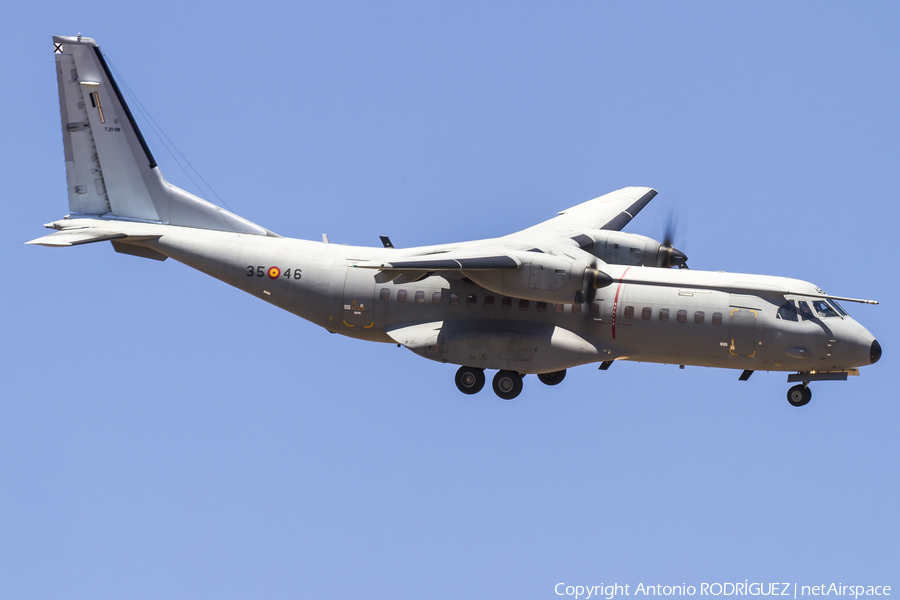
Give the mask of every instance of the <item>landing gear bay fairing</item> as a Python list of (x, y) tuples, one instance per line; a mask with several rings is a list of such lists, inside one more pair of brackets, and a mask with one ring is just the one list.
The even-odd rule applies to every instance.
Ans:
[(882, 349), (871, 333), (849, 316), (838, 301), (877, 303), (829, 295), (811, 283), (781, 277), (689, 270), (686, 256), (665, 242), (621, 231), (657, 194), (651, 187), (627, 187), (561, 211), (555, 218), (501, 238), (398, 250), (384, 237), (381, 247), (354, 247), (282, 237), (166, 182), (95, 42), (87, 37), (53, 37), (59, 95), (70, 214), (46, 226), (59, 231), (27, 243), (56, 247), (109, 241), (117, 252), (158, 260), (172, 258), (323, 327), (330, 332), (369, 341), (400, 344), (426, 359), (460, 365), (454, 381), (461, 392), (475, 395), (486, 385), (486, 370), (495, 370), (491, 385), (497, 397), (513, 399), (522, 391), (524, 375), (533, 374), (546, 386), (561, 384), (568, 368), (597, 362), (604, 371), (619, 360), (626, 360), (737, 369), (744, 381), (756, 370), (789, 372), (787, 400), (796, 407), (811, 399), (810, 381), (843, 380), (880, 359)]

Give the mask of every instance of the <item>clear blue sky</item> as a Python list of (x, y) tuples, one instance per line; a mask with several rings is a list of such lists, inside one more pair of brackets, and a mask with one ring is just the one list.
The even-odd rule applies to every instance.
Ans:
[[(4, 382), (0, 414), (0, 598), (555, 598), (555, 584), (668, 584), (741, 581), (891, 585), (900, 593), (900, 523), (897, 276), (900, 10), (895, 2), (551, 2), (383, 3), (51, 2), (4, 7), (7, 36), (2, 163), (7, 226), (0, 251), (5, 274), (0, 362)], [(809, 280), (833, 294), (879, 299), (882, 305), (847, 307), (884, 345), (884, 359), (848, 382), (816, 384), (812, 404), (796, 410), (785, 401), (785, 374), (758, 373), (741, 383), (737, 372), (643, 364), (573, 368), (563, 384), (551, 389), (530, 378), (517, 401), (462, 396), (452, 383), (455, 367), (428, 362), (393, 346), (362, 343), (335, 336), (184, 266), (118, 255), (106, 243), (62, 250), (22, 245), (67, 211), (51, 34), (93, 36), (140, 102), (234, 211), (283, 235), (373, 246), (385, 234), (401, 247), (502, 235), (552, 217), (558, 210), (627, 185), (654, 186), (661, 194), (626, 230), (659, 237), (670, 214), (678, 214), (678, 240), (694, 268), (783, 275)], [(149, 130), (147, 138), (168, 180), (194, 188)]]

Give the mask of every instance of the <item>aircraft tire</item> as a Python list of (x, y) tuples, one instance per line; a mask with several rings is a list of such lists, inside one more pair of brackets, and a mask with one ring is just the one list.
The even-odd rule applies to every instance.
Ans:
[(485, 384), (485, 377), (483, 369), (463, 366), (458, 369), (455, 378), (455, 382), (458, 389), (463, 393), (469, 395), (475, 394), (481, 391)]
[(787, 398), (790, 404), (795, 407), (800, 407), (809, 403), (812, 396), (812, 392), (808, 387), (801, 384), (799, 384), (790, 388), (787, 393)]
[(501, 398), (507, 400), (511, 400), (517, 397), (521, 392), (523, 388), (522, 377), (517, 373), (512, 371), (502, 370), (497, 372), (493, 379), (492, 384), (493, 389), (496, 395)]
[(540, 381), (546, 385), (554, 386), (562, 382), (566, 375), (566, 369), (556, 371), (547, 373), (538, 374), (537, 376)]

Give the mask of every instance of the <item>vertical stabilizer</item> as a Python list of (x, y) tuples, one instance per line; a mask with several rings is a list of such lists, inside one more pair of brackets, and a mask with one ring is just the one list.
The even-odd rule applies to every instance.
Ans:
[(265, 229), (170, 184), (165, 181), (95, 41), (89, 38), (53, 36), (56, 64), (70, 212), (74, 215), (116, 219), (137, 220), (208, 229), (263, 235), (270, 234)]

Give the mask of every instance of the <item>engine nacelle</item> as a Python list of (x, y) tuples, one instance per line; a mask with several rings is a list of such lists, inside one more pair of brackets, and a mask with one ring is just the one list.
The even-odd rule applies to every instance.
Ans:
[(514, 256), (522, 264), (517, 269), (465, 270), (461, 273), (478, 285), (498, 294), (522, 299), (558, 303), (567, 303), (584, 302), (586, 297), (590, 297), (592, 290), (612, 284), (612, 277), (593, 267), (594, 259), (590, 256), (580, 259), (562, 258), (538, 252), (519, 252)]
[(583, 250), (609, 264), (632, 266), (665, 267), (679, 266), (688, 260), (684, 254), (651, 238), (636, 234), (602, 230), (588, 230), (584, 234), (577, 236), (575, 240)]

